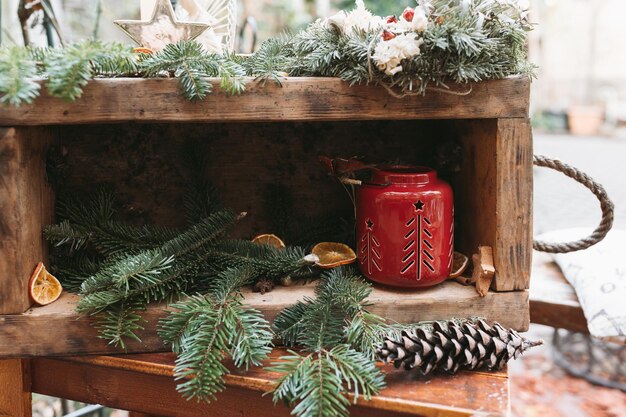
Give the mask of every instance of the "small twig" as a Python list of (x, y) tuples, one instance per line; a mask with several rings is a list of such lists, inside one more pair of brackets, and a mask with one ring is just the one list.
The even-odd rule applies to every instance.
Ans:
[(98, 36), (100, 27), (100, 21), (102, 13), (103, 8), (102, 7), (102, 0), (97, 0), (96, 7), (96, 11), (94, 28), (92, 34), (92, 38), (97, 40)]

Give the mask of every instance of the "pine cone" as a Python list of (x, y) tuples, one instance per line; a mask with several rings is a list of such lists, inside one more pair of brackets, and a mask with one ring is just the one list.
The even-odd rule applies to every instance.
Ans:
[(431, 328), (418, 328), (408, 331), (402, 330), (399, 340), (387, 337), (377, 351), (378, 358), (386, 363), (393, 362), (396, 369), (403, 365), (406, 370), (417, 368), (424, 375), (428, 374), (437, 369), (454, 373), (460, 368), (472, 370), (477, 368), (500, 369), (512, 358), (516, 358), (528, 348), (543, 344), (541, 340), (532, 342), (519, 335), (516, 331), (511, 329), (507, 330), (497, 322), (490, 326), (483, 320), (460, 322), (435, 322)]

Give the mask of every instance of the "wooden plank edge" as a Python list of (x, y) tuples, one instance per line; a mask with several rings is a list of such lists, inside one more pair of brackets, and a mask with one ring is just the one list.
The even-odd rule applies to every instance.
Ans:
[[(240, 96), (227, 96), (219, 87), (219, 79), (210, 79), (215, 91), (204, 100), (192, 103), (184, 99), (179, 91), (178, 80), (165, 78), (98, 78), (89, 82), (81, 98), (74, 102), (68, 102), (49, 96), (45, 91), (33, 104), (2, 108), (0, 112), (0, 126), (138, 122), (242, 122), (376, 120), (510, 118), (527, 117), (531, 82), (527, 77), (517, 76), (499, 80), (491, 80), (470, 84), (472, 90), (466, 97), (429, 90), (425, 96), (411, 96), (400, 99), (392, 97), (384, 88), (375, 86), (352, 86), (336, 78), (312, 77), (289, 77), (282, 80), (282, 87), (270, 82), (263, 86), (255, 78), (247, 77), (248, 90)], [(466, 90), (468, 86), (451, 84), (451, 90)]]
[(530, 304), (530, 319), (531, 323), (544, 325), (555, 328), (559, 328), (581, 333), (588, 334), (589, 332), (586, 319), (580, 306), (561, 304), (555, 304), (549, 301), (533, 299), (531, 297)]
[[(52, 305), (32, 309), (23, 314), (0, 316), (0, 358), (93, 354), (164, 352), (169, 350), (169, 346), (164, 345), (156, 333), (157, 322), (168, 310), (168, 306), (162, 305), (149, 307), (142, 315), (146, 321), (144, 331), (137, 333), (142, 341), (128, 341), (126, 351), (108, 344), (98, 336), (94, 318), (79, 316), (74, 310), (79, 297), (72, 294), (65, 294)], [(526, 331), (529, 323), (528, 308), (528, 291), (499, 293), (491, 292), (481, 298), (472, 287), (465, 287), (451, 281), (430, 289), (416, 292), (376, 288), (368, 299), (372, 303), (370, 311), (392, 321), (408, 323), (426, 320), (443, 320), (453, 318), (479, 316), (491, 321), (498, 321), (504, 326)], [(247, 304), (262, 311), (268, 320), (273, 321), (280, 311), (306, 296), (313, 296), (314, 284), (300, 287), (280, 287), (264, 295), (246, 292)]]
[[(105, 369), (109, 372), (126, 372), (153, 377), (173, 378), (173, 366), (159, 363), (147, 363), (143, 361), (129, 359), (122, 356), (100, 356), (96, 357), (46, 358), (33, 359), (35, 366), (45, 366), (55, 362), (62, 365), (64, 369), (83, 365), (89, 367), (100, 367)], [(354, 395), (350, 394), (347, 397), (352, 405), (374, 410), (402, 413), (427, 417), (452, 416), (477, 416), (476, 411), (462, 407), (450, 406), (424, 401), (385, 396), (384, 392), (366, 402), (361, 396), (355, 402)], [(273, 389), (276, 381), (265, 378), (253, 377), (242, 374), (226, 374), (225, 379), (225, 387), (233, 387), (265, 395)], [(497, 372), (479, 372), (461, 371), (456, 375), (471, 374), (477, 374), (500, 381), (504, 380), (508, 387), (508, 376), (505, 371)], [(63, 393), (46, 391), (38, 382), (38, 378), (34, 378), (34, 392), (46, 395), (58, 395)], [(72, 394), (67, 392), (66, 396)]]

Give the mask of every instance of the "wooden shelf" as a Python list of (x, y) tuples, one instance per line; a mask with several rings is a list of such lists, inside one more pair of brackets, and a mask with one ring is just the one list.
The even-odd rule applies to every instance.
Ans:
[(174, 79), (149, 79), (131, 78), (97, 79), (90, 82), (81, 98), (74, 102), (68, 102), (48, 96), (43, 87), (42, 94), (33, 104), (16, 107), (4, 107), (0, 109), (0, 126), (85, 124), (90, 123), (149, 122), (243, 122), (368, 120), (528, 118), (530, 80), (526, 77), (515, 77), (466, 85), (451, 85), (451, 91), (467, 91), (471, 85), (471, 92), (466, 95), (449, 94), (432, 90), (427, 94), (396, 99), (381, 87), (363, 86), (351, 86), (336, 78), (293, 77), (284, 79), (281, 87), (273, 83), (262, 85), (250, 77), (246, 92), (240, 96), (231, 97), (220, 91), (218, 80), (213, 80), (215, 92), (202, 101), (192, 103), (185, 100), (179, 92), (178, 81)]
[[(455, 282), (447, 282), (433, 288), (419, 291), (406, 291), (376, 287), (369, 299), (370, 310), (392, 321), (408, 323), (423, 320), (444, 319), (455, 317), (479, 316), (498, 320), (505, 326), (525, 331), (528, 326), (528, 291), (519, 291), (499, 293), (491, 292), (484, 298), (478, 296), (473, 287), (465, 287)], [(3, 334), (0, 340), (0, 357), (20, 357), (86, 354), (120, 353), (120, 349), (106, 344), (98, 335), (93, 319), (78, 316), (74, 310), (79, 296), (67, 293), (49, 306), (32, 308), (22, 314), (0, 316), (0, 326)], [(245, 292), (246, 303), (262, 311), (268, 320), (273, 320), (281, 310), (306, 296), (314, 296), (314, 284), (289, 288), (279, 287), (267, 294)], [(142, 342), (129, 341), (127, 352), (143, 352), (168, 351), (170, 346), (164, 346), (155, 331), (157, 320), (165, 314), (166, 306), (152, 306), (143, 314), (146, 320), (145, 331), (140, 334)]]
[[(45, 358), (33, 359), (31, 368), (33, 392), (155, 415), (167, 415), (181, 417), (202, 415), (221, 416), (242, 415), (264, 417), (289, 417), (291, 409), (281, 404), (274, 405), (270, 396), (262, 394), (272, 389), (278, 375), (261, 368), (252, 368), (246, 373), (235, 369), (231, 362), (225, 364), (232, 373), (225, 377), (227, 389), (217, 395), (217, 401), (208, 404), (185, 400), (175, 390), (175, 382), (172, 377), (175, 356), (170, 353), (115, 356), (82, 357), (57, 359)], [(412, 373), (388, 367), (383, 367), (387, 388), (369, 401), (358, 400), (351, 410), (351, 415), (366, 417), (408, 416), (439, 417), (504, 416), (507, 412), (509, 400), (508, 376), (506, 370), (491, 372), (460, 372), (456, 375), (439, 375), (428, 378), (421, 378)], [(275, 349), (270, 356), (271, 360), (287, 353), (284, 349)]]

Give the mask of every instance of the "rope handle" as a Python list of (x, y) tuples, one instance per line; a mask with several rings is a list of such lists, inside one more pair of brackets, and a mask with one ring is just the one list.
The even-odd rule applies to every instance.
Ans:
[(578, 251), (586, 249), (598, 243), (604, 239), (613, 226), (614, 216), (614, 205), (608, 196), (603, 186), (595, 181), (585, 173), (556, 159), (551, 159), (544, 156), (534, 155), (534, 166), (549, 168), (562, 173), (568, 177), (573, 179), (587, 188), (597, 197), (600, 203), (602, 212), (602, 218), (599, 226), (595, 229), (591, 235), (580, 240), (566, 243), (549, 243), (536, 240), (533, 241), (533, 248), (538, 251), (550, 253), (566, 253)]

